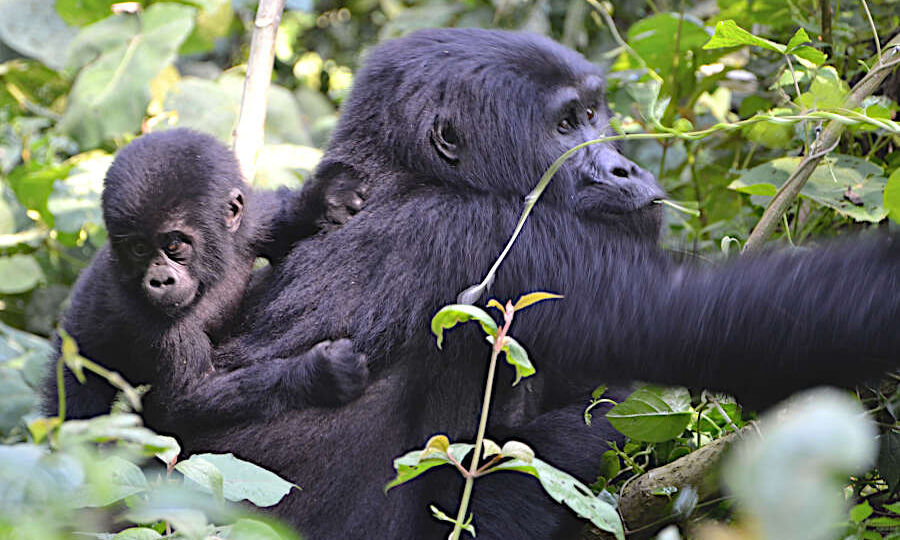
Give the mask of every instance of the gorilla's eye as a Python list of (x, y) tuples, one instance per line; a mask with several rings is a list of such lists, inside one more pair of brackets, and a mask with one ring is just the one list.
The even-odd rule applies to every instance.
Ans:
[(560, 133), (565, 134), (569, 132), (573, 129), (573, 124), (567, 117), (559, 122), (557, 128)]
[(134, 240), (130, 245), (130, 251), (133, 256), (137, 258), (141, 258), (145, 257), (149, 254), (151, 250), (149, 244), (144, 241), (140, 240)]
[(170, 256), (175, 255), (181, 250), (183, 243), (181, 240), (173, 239), (168, 242), (164, 249), (165, 253)]
[(595, 109), (592, 107), (588, 107), (586, 110), (586, 114), (587, 118), (589, 121), (594, 119), (595, 115)]

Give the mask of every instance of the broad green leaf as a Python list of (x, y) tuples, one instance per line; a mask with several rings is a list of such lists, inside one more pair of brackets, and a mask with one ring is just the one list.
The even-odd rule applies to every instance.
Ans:
[(163, 114), (172, 115), (177, 121), (171, 126), (163, 122), (154, 127), (154, 131), (174, 127), (185, 127), (199, 130), (213, 135), (226, 143), (231, 143), (234, 128), (237, 118), (239, 106), (227, 89), (217, 82), (196, 77), (184, 77), (168, 90), (162, 99)]
[(15, 427), (21, 424), (23, 416), (33, 411), (37, 405), (39, 400), (34, 390), (27, 385), (20, 370), (9, 367), (5, 364), (0, 364), (0, 405), (0, 435), (7, 434)]
[(40, 266), (37, 261), (32, 255), (19, 254), (15, 254), (7, 257), (0, 256), (0, 276), (4, 276), (0, 281), (0, 294), (20, 294), (31, 290), (44, 280), (44, 276)]
[(874, 512), (873, 508), (869, 505), (868, 501), (864, 501), (864, 502), (853, 507), (850, 511), (850, 520), (856, 523), (860, 523), (867, 518)]
[(626, 89), (629, 96), (635, 101), (642, 116), (650, 123), (654, 125), (659, 123), (668, 105), (670, 98), (660, 99), (661, 84), (656, 81), (652, 80), (645, 83), (639, 83), (629, 84)]
[(888, 180), (884, 191), (883, 198), (884, 206), (890, 217), (895, 222), (900, 223), (900, 167), (893, 172)]
[(483, 442), (483, 457), (488, 457), (496, 455), (501, 453), (501, 447), (492, 440), (484, 437)]
[(718, 48), (742, 46), (746, 45), (757, 46), (779, 53), (785, 53), (786, 47), (781, 44), (756, 36), (749, 32), (739, 27), (735, 21), (731, 20), (725, 20), (717, 23), (715, 27), (714, 35), (703, 45), (703, 49), (714, 49)]
[(560, 299), (564, 297), (558, 294), (545, 292), (536, 292), (524, 295), (517, 300), (514, 306), (514, 310), (518, 311), (538, 302), (551, 299)]
[(91, 483), (81, 487), (72, 498), (71, 503), (73, 507), (103, 507), (131, 496), (148, 491), (150, 487), (145, 475), (138, 466), (131, 462), (116, 456), (111, 456), (100, 461), (97, 467), (99, 474), (93, 474)]
[[(384, 490), (387, 491), (394, 487), (405, 483), (417, 477), (432, 468), (444, 465), (448, 465), (451, 463), (446, 459), (439, 459), (434, 457), (419, 461), (418, 458), (422, 451), (417, 450), (394, 460), (394, 467), (397, 472), (397, 476), (385, 486)], [(412, 465), (406, 464), (410, 457), (417, 462)]]
[(59, 447), (89, 443), (101, 443), (113, 441), (128, 444), (138, 445), (145, 455), (151, 456), (159, 452), (170, 450), (173, 442), (173, 438), (159, 435), (142, 426), (140, 416), (132, 414), (114, 414), (96, 417), (88, 420), (69, 420), (62, 424), (59, 431)]
[[(858, 221), (877, 223), (887, 215), (883, 202), (883, 194), (887, 180), (882, 176), (883, 170), (877, 165), (858, 157), (832, 153), (820, 162), (801, 191), (802, 196), (829, 207)], [(774, 189), (780, 188), (802, 161), (801, 157), (786, 157), (775, 159), (754, 168), (746, 172), (730, 184), (729, 188), (744, 192), (762, 195), (774, 193)], [(767, 199), (752, 197), (751, 201), (760, 206), (768, 203)], [(863, 204), (854, 204), (854, 200)], [(848, 195), (848, 188), (853, 196)]]
[(62, 19), (67, 23), (74, 26), (83, 26), (107, 17), (112, 14), (111, 8), (112, 4), (116, 3), (120, 0), (55, 0), (55, 6), (57, 11)]
[(556, 501), (564, 504), (600, 529), (612, 533), (618, 540), (624, 540), (624, 531), (622, 522), (614, 506), (593, 494), (589, 488), (567, 473), (556, 468), (535, 457), (530, 464), (522, 461), (516, 460), (504, 463), (490, 469), (491, 474), (497, 471), (517, 471), (532, 475), (537, 477), (545, 491)]
[(420, 455), (420, 459), (424, 458), (432, 454), (442, 454), (446, 455), (449, 449), (450, 444), (449, 439), (446, 435), (434, 435), (427, 442), (424, 449)]
[(825, 66), (817, 71), (808, 91), (800, 95), (796, 100), (798, 104), (807, 109), (815, 109), (838, 108), (843, 106), (849, 91), (847, 83), (843, 81), (835, 69), (830, 66)]
[[(526, 351), (516, 340), (509, 336), (507, 336), (503, 347), (504, 357), (507, 363), (515, 368), (516, 376), (512, 386), (515, 386), (524, 377), (532, 376), (536, 371), (529, 359)], [(487, 341), (493, 345), (494, 341), (494, 336), (486, 336)]]
[(468, 304), (455, 304), (446, 306), (439, 310), (433, 318), (431, 324), (431, 330), (436, 337), (438, 349), (442, 347), (443, 331), (464, 322), (474, 319), (479, 322), (485, 332), (490, 336), (496, 336), (498, 329), (496, 323), (486, 312), (479, 308)]
[(133, 527), (124, 530), (115, 535), (111, 540), (157, 540), (163, 538), (159, 533), (152, 529), (145, 527)]
[(223, 500), (224, 496), (224, 483), (222, 474), (217, 467), (208, 461), (198, 456), (192, 456), (190, 459), (176, 463), (175, 468), (202, 490), (206, 492), (211, 493), (216, 500)]
[(504, 444), (500, 452), (502, 456), (516, 459), (526, 463), (532, 463), (535, 456), (534, 450), (526, 444), (519, 441), (511, 440)]
[(900, 487), (900, 433), (890, 430), (878, 437), (879, 447), (879, 452), (876, 465), (880, 475), (885, 481), (892, 492), (897, 492)]
[(61, 70), (65, 64), (65, 56), (62, 52), (67, 50), (75, 35), (75, 29), (69, 27), (56, 10), (54, 6), (56, 0), (0, 0), (0, 41), (24, 55), (38, 60), (53, 70)]
[(639, 20), (628, 29), (626, 41), (648, 66), (666, 81), (671, 79), (673, 66), (672, 57), (677, 46), (682, 55), (691, 50), (698, 64), (707, 63), (720, 54), (703, 51), (701, 47), (709, 38), (709, 33), (702, 21), (688, 14), (681, 19), (679, 14), (663, 12)]
[(606, 416), (615, 429), (635, 440), (650, 442), (663, 442), (674, 438), (681, 434), (690, 422), (692, 414), (689, 395), (685, 389), (675, 390), (647, 386), (634, 391), (628, 398), (611, 409)]
[(265, 507), (276, 505), (295, 486), (274, 473), (254, 464), (237, 458), (230, 454), (206, 454), (195, 454), (191, 459), (200, 459), (208, 462), (217, 468), (221, 473), (223, 481), (223, 496), (230, 501), (248, 500), (256, 506)]
[(187, 38), (179, 51), (180, 55), (185, 55), (209, 51), (213, 48), (216, 39), (223, 37), (230, 31), (230, 24), (234, 13), (231, 0), (192, 0), (192, 3), (200, 8), (196, 18), (194, 31)]
[(209, 523), (204, 511), (195, 509), (178, 507), (173, 505), (161, 504), (157, 506), (151, 505), (142, 505), (127, 512), (125, 516), (128, 520), (138, 523), (153, 523), (159, 521), (164, 521), (178, 531), (179, 535), (192, 539), (205, 539)]
[(100, 201), (105, 173), (113, 161), (113, 157), (101, 151), (93, 151), (79, 156), (71, 163), (76, 163), (64, 180), (55, 182), (47, 203), (48, 210), (53, 214), (56, 229), (64, 232), (79, 233), (87, 223), (103, 225)]
[[(158, 3), (150, 6), (140, 15), (115, 15), (85, 28), (81, 32), (91, 37), (102, 35), (102, 39), (91, 41), (80, 36), (78, 46), (73, 53), (79, 55), (79, 61), (83, 61), (85, 53), (79, 51), (90, 50), (92, 44), (101, 54), (79, 73), (71, 91), (66, 112), (60, 124), (61, 129), (78, 140), (82, 147), (91, 148), (110, 138), (137, 131), (143, 118), (150, 99), (150, 81), (161, 71), (173, 62), (178, 48), (193, 28), (195, 8), (173, 3)], [(105, 28), (117, 24), (112, 35), (97, 32), (92, 26), (101, 25)]]
[[(764, 122), (758, 122), (744, 128), (743, 132), (748, 139), (771, 149), (783, 149), (792, 147), (795, 135), (794, 124), (788, 123), (762, 121)], [(791, 109), (783, 108), (776, 108), (768, 111), (771, 115), (790, 114), (793, 112)]]
[(271, 525), (257, 519), (244, 518), (235, 522), (230, 531), (227, 538), (232, 538), (236, 540), (289, 540), (297, 538), (293, 535), (289, 534), (284, 534)]
[(791, 54), (808, 61), (818, 66), (823, 64), (827, 58), (825, 54), (809, 45), (812, 41), (804, 29), (800, 28), (794, 34), (786, 46), (786, 53)]

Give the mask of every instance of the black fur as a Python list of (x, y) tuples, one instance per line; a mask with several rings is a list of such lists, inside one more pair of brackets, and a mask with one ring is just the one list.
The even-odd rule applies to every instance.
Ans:
[[(365, 207), (338, 230), (304, 241), (278, 266), (247, 316), (253, 325), (229, 345), (230, 352), (253, 364), (293, 355), (324, 339), (349, 336), (369, 357), (373, 379), (361, 398), (339, 409), (294, 411), (224, 428), (210, 424), (182, 437), (188, 451), (230, 451), (266, 466), (302, 486), (274, 509), (311, 539), (442, 539), (448, 529), (429, 515), (431, 502), (454, 515), (462, 481), (452, 469), (435, 471), (385, 494), (382, 487), (393, 477), (392, 458), (422, 444), (437, 430), (463, 442), (474, 438), (489, 351), (480, 330), (469, 325), (451, 332), (438, 352), (428, 326), (431, 316), (464, 288), (479, 281), (512, 232), (526, 195), (553, 160), (569, 147), (607, 132), (601, 72), (579, 55), (547, 39), (523, 34), (468, 29), (422, 31), (375, 48), (360, 72), (311, 190), (330, 185), (363, 184), (369, 189)], [(895, 238), (883, 238), (803, 252), (766, 254), (710, 269), (675, 266), (657, 246), (660, 190), (653, 179), (606, 144), (582, 149), (556, 176), (499, 273), (489, 296), (504, 299), (540, 289), (565, 294), (565, 300), (543, 303), (519, 314), (511, 331), (528, 349), (539, 371), (533, 382), (511, 387), (512, 373), (501, 371), (494, 397), (492, 435), (525, 440), (546, 460), (590, 482), (608, 439), (617, 437), (603, 421), (584, 426), (581, 415), (589, 391), (598, 383), (637, 379), (713, 388), (768, 403), (794, 390), (821, 383), (851, 384), (897, 363), (900, 351), (900, 249)], [(475, 482), (473, 509), (479, 539), (565, 538), (582, 524), (543, 493), (532, 479), (509, 472)]]
[[(312, 190), (293, 198), (289, 192), (262, 195), (258, 202), (243, 181), (232, 152), (214, 137), (181, 129), (142, 136), (121, 151), (107, 173), (103, 195), (103, 212), (110, 240), (77, 282), (62, 326), (77, 341), (82, 355), (124, 375), (132, 384), (149, 383), (153, 386), (146, 399), (147, 423), (166, 432), (198, 423), (221, 423), (316, 404), (338, 404), (354, 398), (361, 392), (368, 375), (363, 356), (355, 354), (349, 341), (326, 342), (270, 361), (228, 372), (213, 370), (215, 344), (229, 333), (252, 272), (252, 266), (258, 252), (278, 259), (291, 240), (316, 231), (319, 215), (304, 210), (325, 208), (323, 199), (312, 200)], [(67, 369), (65, 375), (67, 418), (83, 418), (108, 412), (116, 389), (92, 374), (82, 386)], [(57, 413), (56, 370), (51, 370), (44, 393), (46, 410)]]

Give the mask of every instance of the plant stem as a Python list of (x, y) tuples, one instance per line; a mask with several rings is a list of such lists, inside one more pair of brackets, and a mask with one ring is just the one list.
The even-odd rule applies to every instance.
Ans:
[(275, 38), (286, 0), (260, 0), (255, 19), (239, 117), (234, 132), (234, 149), (245, 180), (252, 184), (255, 174), (257, 155), (263, 144), (267, 104), (267, 97), (272, 75), (275, 50)]
[[(449, 540), (459, 540), (468, 507), (475, 478), (477, 471), (486, 428), (495, 371), (499, 350), (493, 348), (491, 356), (485, 389), (480, 420), (474, 446), (472, 459), (466, 479), (458, 513), (456, 517), (456, 522)], [(498, 342), (502, 340), (504, 332), (498, 334)]]
[(514, 315), (514, 309), (511, 302), (507, 302), (506, 309), (504, 315), (505, 321), (504, 325), (497, 333), (493, 346), (486, 382), (479, 425), (474, 445), (472, 459), (466, 479), (455, 524), (450, 540), (458, 540), (460, 536), (468, 507), (475, 478), (479, 470), (478, 464), (480, 459), (490, 406), (494, 378), (498, 356), (501, 351)]

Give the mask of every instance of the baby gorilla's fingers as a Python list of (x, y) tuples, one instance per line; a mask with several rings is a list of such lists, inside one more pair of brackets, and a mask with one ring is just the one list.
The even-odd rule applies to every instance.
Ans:
[(353, 342), (348, 339), (341, 339), (334, 341), (324, 341), (314, 346), (310, 352), (313, 356), (312, 360), (315, 364), (313, 371), (313, 378), (309, 394), (310, 402), (315, 405), (335, 406), (344, 404), (357, 398), (361, 395), (368, 381), (369, 372), (365, 355), (354, 351)]

